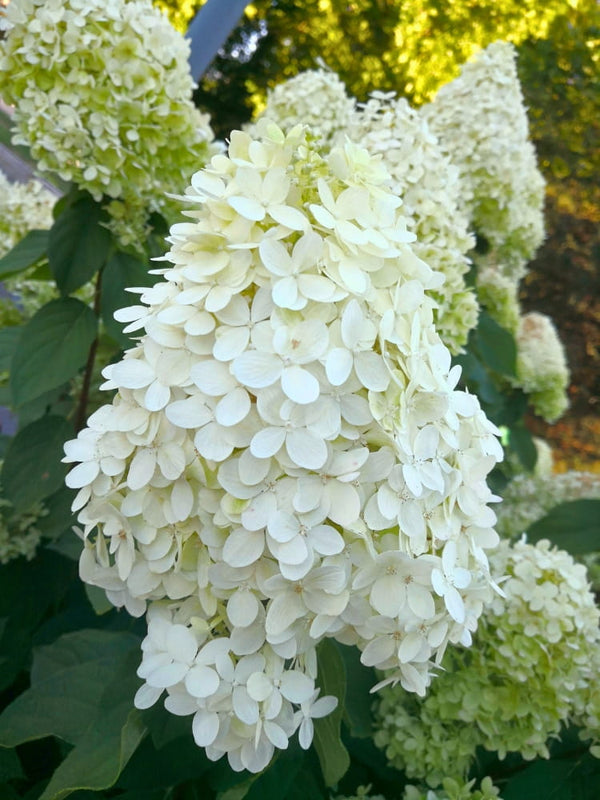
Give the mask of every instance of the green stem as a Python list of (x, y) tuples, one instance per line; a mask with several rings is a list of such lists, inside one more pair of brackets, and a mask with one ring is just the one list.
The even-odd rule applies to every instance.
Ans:
[[(92, 375), (93, 373), (98, 345), (98, 337), (97, 335), (90, 347), (85, 369), (82, 388), (77, 409), (75, 420), (75, 429), (77, 433), (84, 427), (87, 419), (87, 409)], [(101, 306), (101, 289), (103, 268), (97, 273), (95, 288), (93, 309), (99, 323)]]

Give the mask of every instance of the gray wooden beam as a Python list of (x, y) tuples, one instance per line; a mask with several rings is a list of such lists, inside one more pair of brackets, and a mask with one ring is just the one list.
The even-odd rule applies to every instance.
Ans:
[(186, 35), (191, 41), (190, 67), (193, 78), (198, 82), (240, 19), (249, 0), (207, 0), (191, 22)]

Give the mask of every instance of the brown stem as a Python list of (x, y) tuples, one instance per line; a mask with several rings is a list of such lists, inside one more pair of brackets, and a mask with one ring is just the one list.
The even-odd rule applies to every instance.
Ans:
[[(95, 361), (98, 344), (98, 336), (96, 336), (90, 347), (85, 369), (80, 397), (75, 418), (75, 429), (78, 433), (85, 425), (87, 417), (87, 407), (91, 382)], [(100, 317), (101, 301), (102, 268), (98, 273), (96, 280), (93, 309), (98, 321)]]

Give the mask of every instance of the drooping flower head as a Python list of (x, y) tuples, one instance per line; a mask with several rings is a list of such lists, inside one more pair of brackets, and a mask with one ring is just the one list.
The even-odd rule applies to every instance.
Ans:
[(469, 331), (476, 325), (478, 313), (477, 299), (472, 291), (466, 287), (464, 276), (471, 264), (466, 254), (475, 247), (475, 238), (468, 230), (469, 220), (461, 208), (459, 170), (442, 151), (436, 137), (430, 130), (425, 120), (404, 99), (376, 92), (366, 104), (359, 106), (350, 119), (344, 134), (374, 154), (380, 154), (392, 178), (391, 189), (403, 201), (402, 212), (408, 219), (408, 228), (417, 235), (412, 250), (433, 268), (444, 275), (444, 285), (432, 294), (439, 306), (433, 311), (436, 329), (452, 353), (459, 352), (466, 342)]
[(455, 389), (460, 374), (436, 332), (429, 290), (439, 287), (442, 277), (412, 252), (413, 239), (380, 160), (350, 142), (323, 155), (300, 125), (287, 133), (266, 121), (257, 137), (233, 131), (227, 156), (215, 155), (209, 167), (195, 174), (187, 191), (188, 220), (172, 226), (162, 282), (140, 290), (141, 303), (116, 315), (142, 337), (120, 362), (105, 368), (106, 388), (118, 390), (114, 400), (93, 415), (77, 440), (66, 444), (66, 461), (77, 462), (66, 482), (79, 491), (74, 504), (87, 541), (81, 560), (82, 578), (105, 588), (111, 601), (140, 616), (150, 602), (137, 706), (150, 706), (167, 690), (166, 707), (175, 714), (192, 714), (194, 738), (212, 760), (226, 754), (233, 769), (260, 771), (296, 730), (303, 748), (311, 744), (314, 720), (331, 712), (336, 698), (319, 697), (316, 687), (316, 645), (325, 635), (360, 647), (364, 664), (392, 670), (389, 679), (423, 695), (433, 662), (453, 642), (469, 643), (491, 583), (485, 550), (497, 543), (486, 475), (502, 454), (494, 426), (486, 419), (475, 397)]
[(148, 0), (28, 0), (10, 3), (4, 11), (6, 38), (0, 42), (0, 94), (6, 102), (15, 104), (13, 143), (27, 145), (40, 170), (52, 172), (90, 192), (96, 199), (111, 198), (108, 208), (115, 229), (124, 239), (133, 239), (151, 210), (166, 211), (165, 193), (179, 190), (211, 153), (213, 135), (206, 116), (195, 109), (191, 99), (193, 83), (188, 66), (189, 44)]
[(558, 734), (563, 723), (582, 725), (584, 738), (598, 738), (597, 720), (600, 709), (600, 701), (596, 687), (600, 657), (599, 612), (583, 565), (575, 563), (570, 555), (551, 546), (547, 540), (533, 545), (521, 541), (514, 545), (505, 540), (490, 560), (496, 573), (509, 576), (503, 587), (505, 597), (496, 596), (482, 615), (473, 648), (461, 653), (457, 648), (447, 653), (443, 671), (433, 682), (425, 700), (409, 695), (399, 687), (383, 689), (377, 716), (376, 743), (381, 746), (394, 766), (406, 770), (409, 777), (423, 779), (435, 787), (447, 776), (464, 777), (473, 764), (477, 746), (497, 752), (502, 759), (508, 752), (518, 752), (526, 759), (549, 756), (547, 741)]
[(347, 95), (346, 87), (337, 74), (325, 68), (301, 72), (295, 76), (277, 85), (267, 93), (266, 105), (257, 119), (269, 119), (284, 130), (288, 130), (298, 124), (308, 125), (310, 129), (320, 140), (322, 144), (330, 143), (337, 132), (345, 130), (355, 106), (355, 100)]
[(484, 237), (495, 252), (496, 258), (517, 281), (524, 274), (526, 262), (532, 257), (544, 238), (543, 208), (544, 198), (544, 181), (537, 166), (534, 147), (529, 139), (528, 121), (516, 68), (514, 47), (506, 42), (494, 42), (463, 67), (460, 77), (440, 88), (433, 102), (423, 107), (421, 112), (435, 135), (439, 138), (443, 148), (460, 170), (462, 205), (477, 233)]

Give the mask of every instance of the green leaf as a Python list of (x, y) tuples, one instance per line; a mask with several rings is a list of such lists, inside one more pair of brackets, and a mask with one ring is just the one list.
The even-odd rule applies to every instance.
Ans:
[(96, 615), (101, 616), (113, 610), (114, 606), (108, 599), (105, 590), (97, 586), (85, 584), (85, 589), (86, 595)]
[(47, 736), (55, 735), (74, 746), (52, 777), (40, 800), (60, 800), (78, 789), (102, 790), (114, 784), (123, 768), (141, 741), (146, 731), (142, 716), (133, 706), (133, 695), (139, 682), (135, 675), (136, 666), (139, 662), (139, 639), (130, 633), (95, 630), (84, 630), (64, 635), (53, 644), (35, 649), (31, 677), (31, 686), (10, 705), (0, 717), (0, 745), (10, 747)]
[(22, 331), (24, 326), (12, 326), (0, 330), (0, 372), (7, 371), (10, 369), (14, 353)]
[(50, 230), (48, 245), (48, 256), (50, 267), (60, 290), (63, 295), (67, 295), (88, 282), (105, 263), (111, 243), (111, 233), (100, 224), (106, 218), (102, 208), (90, 195), (86, 194), (71, 205), (67, 205)]
[(516, 373), (516, 347), (513, 335), (499, 325), (487, 312), (481, 311), (476, 332), (476, 345), (484, 362), (489, 368), (502, 375), (514, 377)]
[(138, 302), (137, 298), (125, 289), (129, 287), (151, 286), (156, 282), (159, 276), (149, 274), (147, 263), (127, 253), (118, 251), (110, 258), (103, 272), (102, 279), (101, 299), (102, 317), (107, 330), (114, 340), (124, 347), (131, 347), (131, 338), (122, 332), (123, 325), (114, 319), (114, 312), (120, 309)]
[(532, 524), (527, 531), (529, 541), (534, 543), (542, 539), (548, 539), (554, 544), (572, 554), (576, 554), (600, 551), (600, 499), (581, 499), (562, 503), (554, 507), (546, 516)]
[[(247, 797), (247, 800), (279, 800), (287, 797), (289, 790), (295, 781), (297, 775), (304, 763), (305, 754), (296, 742), (291, 742), (287, 750), (280, 751), (275, 759), (259, 776), (251, 776), (249, 790), (246, 795), (239, 795), (239, 797)], [(235, 794), (226, 792), (223, 796), (223, 800), (238, 800)], [(252, 781), (253, 777), (258, 778)]]
[(73, 536), (72, 528), (76, 521), (76, 515), (71, 511), (71, 507), (75, 494), (74, 490), (70, 489), (62, 484), (57, 492), (44, 499), (44, 508), (47, 513), (37, 521), (37, 527), (45, 538), (50, 540), (58, 538), (67, 531)]
[[(127, 763), (145, 736), (146, 731), (142, 723), (140, 714), (136, 709), (132, 709), (132, 695), (127, 701), (106, 709), (99, 714), (94, 723), (54, 773), (40, 800), (61, 800), (78, 789), (100, 790), (113, 786)], [(135, 675), (135, 664), (132, 659), (127, 668)], [(113, 702), (113, 697), (107, 697), (107, 702)]]
[(39, 310), (24, 327), (13, 357), (11, 377), (11, 389), (15, 405), (19, 406), (61, 385), (74, 376), (87, 360), (90, 347), (95, 338), (97, 330), (97, 320), (92, 310), (82, 302), (74, 298), (65, 298), (51, 301)]
[[(195, 744), (191, 731), (191, 720), (189, 716), (185, 720), (187, 727), (184, 735), (157, 749), (153, 743), (151, 737), (147, 737), (134, 755), (119, 779), (118, 786), (124, 789), (148, 789), (160, 787), (166, 788), (187, 781), (200, 779), (213, 764), (208, 759), (203, 750)], [(144, 711), (143, 718), (146, 723), (149, 716)]]
[(0, 751), (0, 784), (13, 779), (24, 777), (20, 761), (15, 750), (13, 749), (8, 750), (2, 749)]
[(73, 436), (73, 428), (64, 417), (48, 415), (30, 424), (17, 433), (8, 448), (5, 458), (0, 479), (6, 496), (17, 509), (27, 509), (34, 503), (52, 494), (62, 486), (68, 467), (61, 463), (64, 442)]
[(373, 701), (373, 697), (370, 693), (371, 688), (378, 682), (374, 670), (366, 667), (360, 662), (360, 653), (356, 647), (336, 645), (344, 663), (346, 678), (346, 689), (344, 715), (344, 721), (351, 735), (358, 738), (366, 738), (372, 736), (372, 719), (371, 708)]
[(509, 445), (517, 455), (521, 463), (525, 469), (531, 472), (534, 470), (537, 460), (537, 450), (531, 434), (523, 423), (510, 427), (509, 432)]
[(329, 787), (334, 787), (347, 771), (350, 765), (350, 759), (347, 751), (341, 740), (341, 722), (344, 711), (346, 686), (346, 676), (344, 662), (335, 643), (329, 639), (324, 639), (318, 647), (318, 671), (317, 684), (321, 690), (321, 696), (332, 695), (338, 697), (338, 706), (330, 715), (314, 721), (314, 746), (318, 756), (325, 783)]
[(24, 270), (36, 264), (46, 253), (48, 248), (49, 234), (48, 230), (31, 230), (6, 254), (0, 260), (0, 278), (4, 279)]
[(588, 753), (564, 759), (538, 760), (512, 777), (502, 789), (502, 800), (529, 800), (533, 797), (539, 797), (545, 800), (597, 800), (600, 783), (600, 762)]

